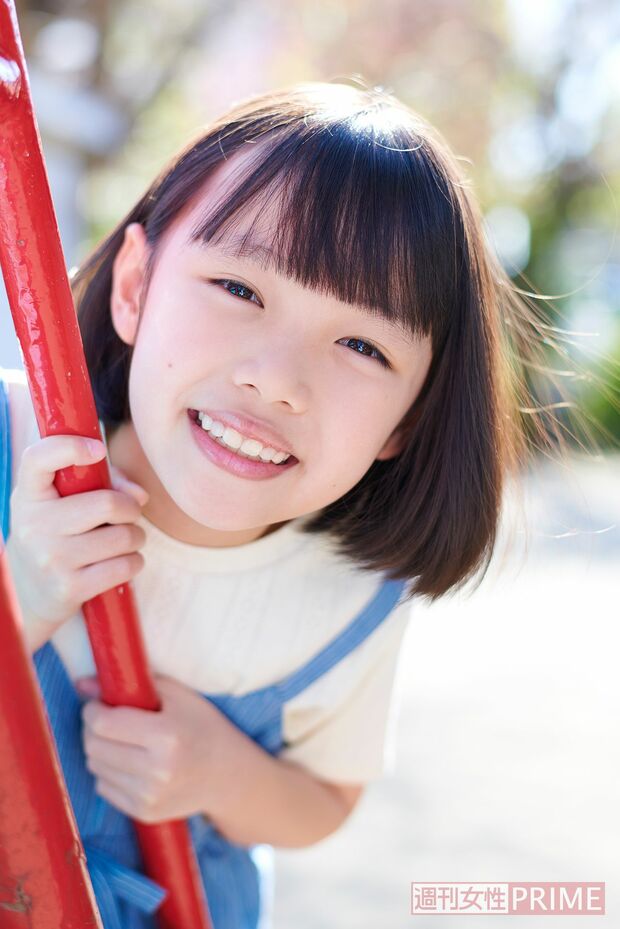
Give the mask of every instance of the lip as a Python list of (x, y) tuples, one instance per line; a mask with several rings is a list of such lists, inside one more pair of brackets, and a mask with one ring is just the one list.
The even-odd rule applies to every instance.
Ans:
[(281, 464), (277, 465), (270, 462), (257, 461), (237, 455), (233, 450), (229, 450), (219, 443), (206, 431), (202, 427), (197, 418), (197, 411), (189, 409), (188, 413), (189, 427), (195, 442), (203, 454), (213, 463), (220, 468), (236, 476), (252, 480), (263, 480), (279, 476), (300, 462), (293, 456)]
[(215, 411), (205, 408), (197, 408), (202, 412), (206, 412), (212, 419), (232, 428), (243, 434), (244, 438), (255, 439), (263, 445), (293, 456), (293, 452), (287, 439), (278, 434), (269, 424), (235, 411)]

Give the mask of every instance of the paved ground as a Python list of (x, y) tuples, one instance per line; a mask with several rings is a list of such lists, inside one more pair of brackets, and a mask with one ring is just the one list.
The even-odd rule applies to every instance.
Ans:
[(394, 772), (368, 788), (357, 809), (339, 833), (308, 849), (277, 852), (275, 929), (441, 929), (476, 925), (483, 929), (535, 929), (541, 918), (409, 916), (410, 881), (606, 881), (607, 915), (602, 917), (557, 916), (542, 925), (584, 929), (620, 926), (620, 741), (618, 737), (620, 678), (618, 672), (620, 568), (620, 455), (600, 461), (574, 458), (570, 471), (546, 464), (527, 480), (525, 507), (530, 528), (527, 553), (521, 531), (502, 570), (499, 550), (480, 589), (468, 599), (464, 593), (430, 607), (415, 603), (399, 670), (400, 703)]

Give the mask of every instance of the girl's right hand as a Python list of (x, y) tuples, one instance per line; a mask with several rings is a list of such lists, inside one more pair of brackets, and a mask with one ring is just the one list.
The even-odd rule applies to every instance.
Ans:
[(144, 558), (138, 551), (145, 543), (145, 531), (135, 524), (148, 498), (148, 493), (112, 466), (110, 470), (114, 489), (102, 489), (61, 497), (53, 483), (56, 471), (69, 466), (94, 464), (107, 454), (103, 442), (77, 436), (57, 435), (43, 438), (24, 450), (10, 502), (11, 524), (7, 548), (12, 576), (25, 623), (58, 625), (77, 613), (83, 603), (113, 587), (130, 581), (144, 566)]

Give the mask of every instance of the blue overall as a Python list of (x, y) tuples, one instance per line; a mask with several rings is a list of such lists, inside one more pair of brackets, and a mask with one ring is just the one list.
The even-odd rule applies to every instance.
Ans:
[[(156, 929), (155, 912), (166, 892), (142, 873), (142, 862), (132, 823), (126, 816), (94, 792), (94, 777), (86, 768), (82, 745), (81, 700), (53, 643), (49, 641), (34, 653), (33, 659), (86, 856), (89, 871), (105, 929)], [(278, 682), (240, 696), (206, 693), (202, 694), (235, 724), (274, 757), (283, 748), (282, 719), (284, 705), (342, 660), (373, 632), (398, 603), (405, 582), (387, 580), (380, 585), (375, 595), (347, 627), (298, 670)], [(242, 846), (229, 841), (200, 813), (187, 820), (202, 876), (214, 929), (270, 929), (269, 911), (273, 890), (273, 849), (268, 845)], [(3, 537), (8, 539), (11, 468), (8, 392), (0, 373), (0, 497)]]

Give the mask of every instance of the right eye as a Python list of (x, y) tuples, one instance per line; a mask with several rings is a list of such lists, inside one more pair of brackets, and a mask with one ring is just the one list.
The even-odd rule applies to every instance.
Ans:
[[(249, 302), (256, 302), (261, 305), (254, 291), (240, 282), (228, 279), (222, 279), (220, 280), (215, 280), (213, 283), (220, 285), (229, 293), (233, 296), (238, 297)], [(245, 296), (248, 294), (252, 295), (257, 299), (254, 301), (251, 296)]]

